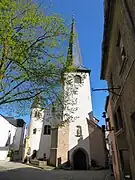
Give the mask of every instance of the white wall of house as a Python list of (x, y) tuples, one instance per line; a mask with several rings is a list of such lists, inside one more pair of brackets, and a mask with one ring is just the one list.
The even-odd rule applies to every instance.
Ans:
[[(0, 115), (0, 128), (1, 126), (0, 133), (0, 160), (5, 160), (7, 157), (8, 152), (9, 148), (12, 148), (14, 150), (20, 150), (21, 145), (23, 149), (23, 144), (24, 134), (25, 126), (23, 127), (17, 127), (9, 123), (4, 117)], [(6, 144), (8, 141), (8, 146), (6, 146)]]
[[(93, 110), (92, 109), (91, 97), (90, 90), (90, 84), (89, 73), (79, 72), (75, 72), (77, 73), (70, 73), (66, 75), (66, 79), (65, 82), (66, 82), (70, 79), (71, 79), (70, 83), (65, 83), (65, 87), (64, 88), (66, 93), (64, 97), (68, 97), (65, 100), (66, 103), (69, 102), (69, 106), (68, 104), (67, 107), (64, 112), (64, 114), (69, 114), (70, 115), (74, 117), (72, 118), (65, 116), (67, 115), (64, 116), (64, 120), (66, 120), (66, 118), (70, 118), (71, 120), (70, 124), (69, 125), (69, 156), (71, 161), (72, 159), (72, 154), (76, 148), (80, 148), (78, 147), (85, 149), (89, 157), (89, 163), (91, 162), (90, 155), (89, 136), (88, 126), (86, 118), (88, 117), (88, 113)], [(81, 84), (75, 84), (74, 81), (74, 76), (76, 75), (80, 75), (82, 77), (82, 81)], [(78, 125), (82, 127), (82, 138), (78, 137), (76, 137), (77, 127)], [(74, 106), (73, 104), (74, 102)]]
[(13, 144), (13, 142), (16, 131), (17, 128), (9, 123), (5, 118), (0, 115), (0, 128), (1, 126), (0, 133), (0, 147), (5, 147), (6, 145), (7, 139), (8, 141), (9, 133), (11, 133), (10, 144)]
[(8, 147), (0, 147), (0, 162), (2, 160), (6, 160), (7, 158), (8, 153), (9, 149)]

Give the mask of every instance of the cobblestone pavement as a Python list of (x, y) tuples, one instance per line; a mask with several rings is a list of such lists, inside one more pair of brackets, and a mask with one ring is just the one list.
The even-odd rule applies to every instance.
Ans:
[(107, 177), (108, 171), (103, 170), (99, 171), (73, 171), (55, 170), (43, 170), (36, 168), (19, 163), (4, 162), (0, 162), (0, 180), (113, 180), (108, 175)]

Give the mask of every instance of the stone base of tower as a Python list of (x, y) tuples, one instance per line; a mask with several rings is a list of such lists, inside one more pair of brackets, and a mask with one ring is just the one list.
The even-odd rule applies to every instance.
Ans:
[(69, 138), (69, 126), (66, 122), (65, 124), (57, 128), (53, 128), (52, 131), (51, 145), (50, 156), (50, 164), (56, 167), (60, 167), (67, 166), (68, 160), (68, 154), (69, 144), (68, 146)]
[[(91, 163), (90, 156), (90, 152), (87, 152), (87, 149), (84, 147), (82, 147), (83, 145), (82, 143), (77, 145), (73, 149), (69, 150), (69, 123), (68, 125), (67, 123), (62, 126), (57, 128), (53, 128), (52, 131), (52, 138), (50, 154), (50, 165), (61, 168), (69, 168), (79, 170), (86, 170), (90, 169)], [(88, 143), (88, 147), (89, 146), (89, 142), (90, 141), (84, 143), (87, 143)], [(89, 138), (87, 139), (88, 141), (89, 139)], [(84, 140), (83, 142), (85, 141), (87, 140)]]

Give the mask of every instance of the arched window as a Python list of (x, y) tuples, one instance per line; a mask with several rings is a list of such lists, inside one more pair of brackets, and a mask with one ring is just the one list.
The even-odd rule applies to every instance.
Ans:
[(36, 134), (37, 129), (35, 127), (33, 130), (33, 134)]
[(74, 81), (76, 84), (80, 84), (81, 82), (81, 76), (77, 75), (74, 77)]
[(77, 137), (81, 137), (82, 135), (82, 127), (79, 125), (75, 127), (77, 127), (76, 135)]
[(41, 116), (41, 113), (39, 111), (35, 111), (35, 115), (34, 116), (38, 118), (42, 117)]
[(38, 111), (35, 111), (35, 117), (38, 117)]
[(44, 130), (43, 134), (46, 135), (50, 135), (51, 133), (51, 126), (50, 125), (46, 125), (44, 126)]

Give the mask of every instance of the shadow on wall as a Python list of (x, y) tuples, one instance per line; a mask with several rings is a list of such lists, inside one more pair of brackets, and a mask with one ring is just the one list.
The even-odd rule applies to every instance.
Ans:
[(70, 158), (68, 157), (70, 160), (69, 165), (70, 163), (71, 168), (77, 170), (86, 170), (90, 169), (91, 163), (90, 156), (89, 158), (88, 152), (82, 147), (84, 147), (86, 146), (84, 145), (89, 143), (89, 137), (88, 137), (84, 139), (83, 139), (82, 135), (78, 140), (78, 144), (74, 147), (68, 152), (68, 156), (70, 156)]
[(95, 126), (93, 132), (92, 130), (89, 135), (90, 143), (90, 147), (91, 153), (92, 165), (94, 166), (98, 166), (96, 165), (106, 168), (108, 167), (108, 153), (109, 153), (106, 146), (105, 131), (103, 126), (102, 129), (99, 125)]

